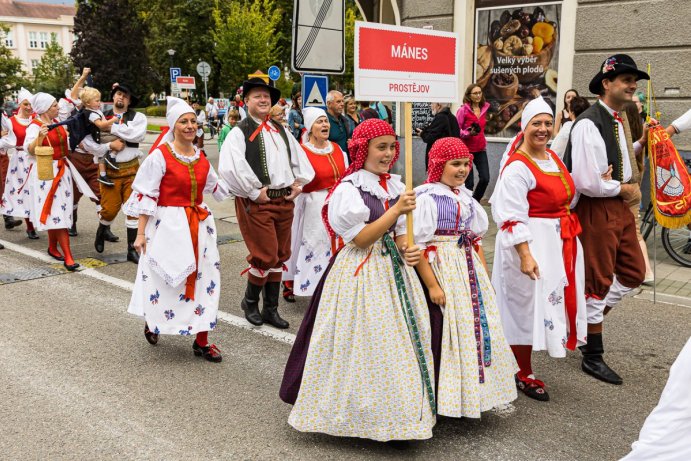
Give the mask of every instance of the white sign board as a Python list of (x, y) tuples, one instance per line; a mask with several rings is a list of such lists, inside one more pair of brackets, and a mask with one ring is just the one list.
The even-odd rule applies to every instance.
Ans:
[(372, 23), (355, 22), (355, 51), (354, 56), (355, 98), (359, 100), (374, 101), (425, 102), (456, 102), (460, 100), (458, 88), (460, 39), (458, 35), (453, 33)]
[(295, 0), (293, 15), (293, 36), (291, 52), (291, 66), (294, 72), (299, 72), (329, 74), (343, 74), (345, 70), (345, 39), (344, 35), (345, 15), (344, 0)]
[(196, 86), (195, 77), (189, 76), (180, 76), (176, 77), (176, 82), (179, 89), (196, 89)]

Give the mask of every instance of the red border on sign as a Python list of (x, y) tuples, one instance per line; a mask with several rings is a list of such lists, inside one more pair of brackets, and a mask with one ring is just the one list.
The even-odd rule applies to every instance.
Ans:
[(361, 27), (359, 38), (359, 68), (370, 70), (395, 71), (455, 75), (456, 53), (456, 42), (455, 38), (403, 32)]

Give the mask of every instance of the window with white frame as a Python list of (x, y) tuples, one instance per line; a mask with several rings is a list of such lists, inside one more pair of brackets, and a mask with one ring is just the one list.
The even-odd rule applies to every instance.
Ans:
[(12, 31), (8, 29), (8, 31), (2, 34), (4, 39), (5, 46), (9, 48), (14, 48), (14, 44)]
[(38, 34), (35, 32), (29, 32), (29, 48), (38, 48)]
[(33, 74), (36, 70), (38, 66), (40, 61), (37, 59), (31, 59), (30, 63), (31, 65), (31, 71)]
[(39, 39), (39, 48), (44, 49), (48, 46), (50, 42), (49, 39), (49, 34), (46, 32), (40, 32)]

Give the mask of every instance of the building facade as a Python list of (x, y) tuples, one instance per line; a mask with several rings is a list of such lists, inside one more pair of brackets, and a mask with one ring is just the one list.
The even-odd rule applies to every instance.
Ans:
[(54, 38), (67, 54), (71, 51), (74, 40), (73, 27), (76, 10), (73, 6), (23, 2), (19, 2), (11, 0), (0, 0), (0, 23), (9, 28), (9, 32), (2, 38), (6, 46), (12, 51), (13, 55), (23, 62), (25, 70), (29, 73), (33, 73), (33, 69), (37, 66), (46, 48), (53, 38)]

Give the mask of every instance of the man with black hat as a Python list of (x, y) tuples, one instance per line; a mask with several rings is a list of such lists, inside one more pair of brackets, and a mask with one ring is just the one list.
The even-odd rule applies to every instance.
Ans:
[[(109, 228), (124, 203), (128, 200), (131, 193), (131, 186), (139, 166), (139, 158), (144, 156), (138, 145), (146, 138), (147, 120), (144, 114), (134, 111), (131, 107), (137, 105), (138, 99), (127, 85), (115, 83), (111, 91), (111, 98), (113, 102), (113, 108), (104, 113), (106, 119), (118, 117), (119, 121), (111, 125), (110, 133), (125, 143), (124, 149), (116, 152), (111, 151), (111, 155), (115, 160), (115, 164), (106, 163), (107, 174), (112, 180), (115, 185), (107, 187), (101, 186), (101, 209), (99, 213), (100, 221), (95, 240), (95, 250), (100, 253), (104, 251), (105, 242), (109, 233)], [(128, 250), (127, 255), (127, 260), (138, 264), (139, 256), (133, 245), (136, 238), (138, 221), (136, 217), (126, 216)], [(88, 136), (84, 141), (88, 151), (101, 157), (109, 152), (109, 143), (97, 144)]]
[(572, 128), (564, 160), (571, 172), (579, 197), (575, 210), (580, 220), (583, 231), (580, 237), (584, 249), (585, 265), (585, 283), (588, 317), (588, 330), (587, 345), (581, 347), (583, 371), (607, 383), (622, 384), (622, 378), (603, 361), (603, 317), (629, 292), (643, 282), (645, 275), (645, 264), (637, 238), (634, 217), (627, 203), (641, 194), (637, 179), (639, 174), (629, 128), (623, 106), (631, 100), (640, 79), (650, 79), (646, 73), (638, 69), (632, 58), (621, 53), (605, 59), (599, 72), (590, 83), (589, 88), (592, 93), (599, 95), (599, 100), (577, 118)]
[[(289, 324), (279, 316), (277, 309), (284, 262), (290, 258), (291, 227), (293, 218), (294, 199), (301, 191), (302, 186), (313, 179), (314, 171), (306, 155), (293, 136), (286, 131), (283, 126), (270, 119), (270, 109), (280, 99), (280, 91), (264, 82), (261, 78), (254, 78), (243, 83), (243, 93), (247, 116), (231, 130), (221, 147), (218, 173), (228, 184), (235, 199), (236, 214), (239, 226), (249, 252), (247, 259), (249, 266), (243, 273), (247, 273), (248, 281), (245, 295), (241, 305), (249, 322), (258, 326), (266, 322), (278, 328), (288, 328)], [(263, 291), (263, 311), (259, 313), (258, 300)]]

